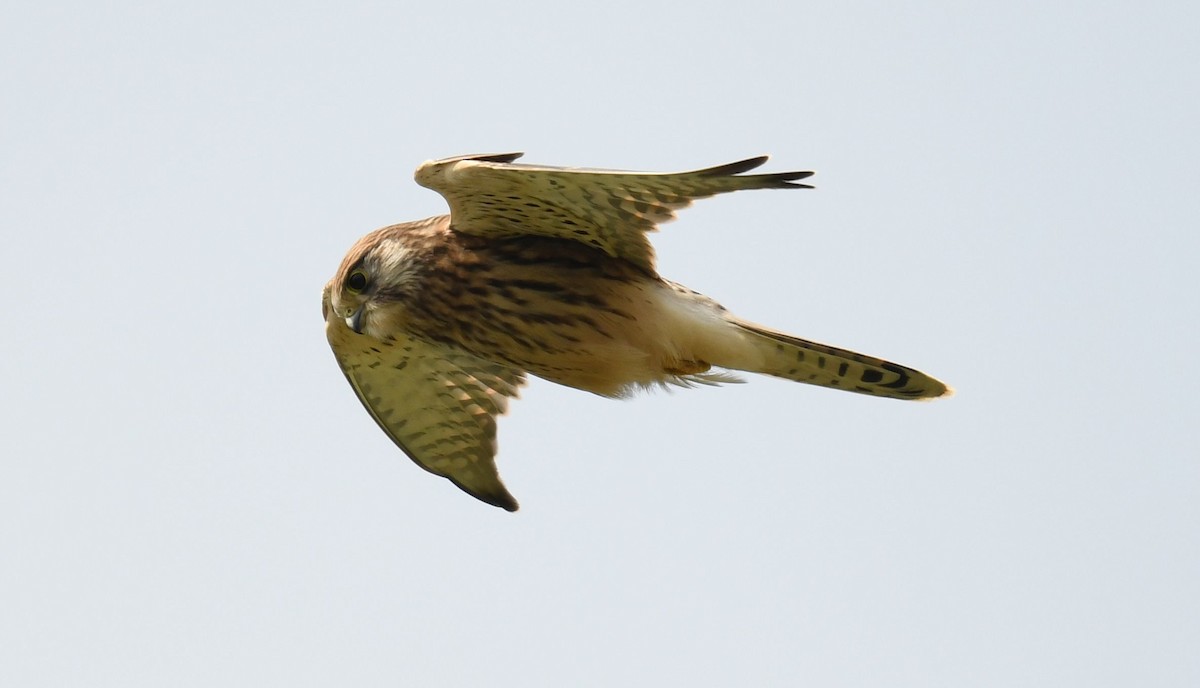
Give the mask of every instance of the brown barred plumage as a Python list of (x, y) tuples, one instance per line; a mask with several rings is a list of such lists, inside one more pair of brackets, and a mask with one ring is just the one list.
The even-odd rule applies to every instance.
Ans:
[(423, 468), (448, 478), (481, 500), (514, 511), (517, 505), (500, 481), (494, 464), (496, 419), (528, 374), (613, 398), (659, 384), (711, 384), (738, 380), (721, 369), (757, 372), (822, 386), (899, 399), (933, 398), (949, 393), (945, 385), (918, 371), (879, 359), (785, 335), (735, 318), (713, 300), (658, 277), (645, 233), (696, 198), (738, 189), (804, 187), (793, 182), (812, 173), (739, 175), (763, 163), (764, 157), (690, 173), (643, 174), (512, 165), (510, 155), (456, 158), (422, 165), (416, 179), (447, 197), (453, 214), (383, 228), (365, 236), (350, 250), (322, 297), (328, 337), (341, 367), (367, 409), (394, 441)]

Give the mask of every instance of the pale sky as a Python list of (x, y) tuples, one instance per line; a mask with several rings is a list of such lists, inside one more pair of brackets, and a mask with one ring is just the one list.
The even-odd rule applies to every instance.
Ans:
[[(1194, 3), (385, 3), (203, 3), (185, 7), (119, 2), (7, 5), (0, 13), (0, 284), (11, 306), (0, 355), (0, 686), (1199, 686), (1200, 679), (1200, 442), (1197, 438), (1200, 103), (1200, 25)], [(443, 199), (412, 182), (412, 170), (427, 158), (524, 149), (527, 162), (647, 170), (686, 170), (770, 152), (767, 170), (816, 169), (816, 191), (742, 193), (700, 202), (654, 237), (662, 274), (716, 298), (745, 319), (908, 364), (952, 383), (958, 395), (931, 404), (896, 403), (754, 376), (747, 384), (611, 401), (534, 379), (500, 424), (500, 472), (523, 508), (513, 515), (480, 503), (414, 465), (376, 428), (341, 375), (325, 342), (318, 295), (353, 241), (378, 226), (444, 213)]]

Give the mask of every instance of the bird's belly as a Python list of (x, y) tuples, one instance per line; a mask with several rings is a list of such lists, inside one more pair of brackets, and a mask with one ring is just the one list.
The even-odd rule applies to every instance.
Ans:
[[(645, 279), (628, 281), (598, 278), (585, 279), (559, 280), (524, 279), (483, 292), (485, 308), (451, 308), (441, 323), (427, 323), (433, 335), (485, 359), (504, 363), (554, 382), (606, 396), (624, 396), (639, 388), (674, 381), (688, 374), (704, 372), (716, 349), (737, 345), (718, 305), (703, 297), (679, 290), (662, 281)], [(476, 293), (470, 302), (479, 304), (481, 294)]]

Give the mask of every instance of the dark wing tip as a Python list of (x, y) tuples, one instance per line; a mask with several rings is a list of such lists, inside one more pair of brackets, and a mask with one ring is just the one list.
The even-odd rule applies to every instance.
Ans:
[(505, 490), (501, 493), (497, 493), (485, 495), (475, 494), (476, 497), (489, 504), (503, 509), (509, 512), (516, 512), (519, 508), (519, 504), (512, 495)]
[(749, 178), (754, 178), (761, 188), (805, 188), (810, 189), (815, 188), (811, 185), (807, 184), (795, 183), (795, 180), (799, 180), (808, 178), (814, 175), (815, 171), (790, 171), (792, 172), (772, 173), (757, 175), (750, 175)]
[(474, 160), (486, 162), (505, 163), (511, 163), (523, 156), (524, 152), (512, 152), (508, 153), (473, 155), (463, 156), (462, 160)]
[[(749, 175), (740, 178), (755, 180), (754, 188), (815, 188), (807, 184), (792, 183), (796, 180), (805, 179), (814, 175), (815, 171), (792, 171), (788, 172)], [(769, 156), (764, 155), (710, 168), (699, 170), (694, 174), (707, 177), (716, 176), (735, 176), (760, 167), (768, 160)]]
[(487, 504), (504, 509), (512, 513), (519, 509), (519, 503), (496, 477), (494, 484), (469, 486), (453, 476), (445, 475), (452, 483), (471, 496)]
[(467, 154), (433, 160), (428, 161), (420, 166), (417, 171), (418, 175), (429, 165), (436, 166), (441, 166), (466, 161), (475, 161), (499, 163), (511, 163), (524, 155), (524, 152), (510, 152), (508, 153), (484, 154)]
[(761, 166), (770, 158), (766, 155), (756, 157), (704, 169), (694, 172), (700, 176), (731, 176), (743, 173)]

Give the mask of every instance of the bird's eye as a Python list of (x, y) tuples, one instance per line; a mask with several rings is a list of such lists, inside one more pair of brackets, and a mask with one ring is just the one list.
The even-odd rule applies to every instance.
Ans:
[(368, 281), (366, 273), (361, 270), (354, 270), (348, 277), (345, 284), (348, 290), (355, 293), (361, 292), (366, 288)]

